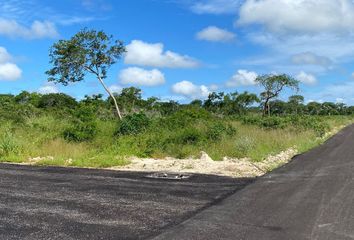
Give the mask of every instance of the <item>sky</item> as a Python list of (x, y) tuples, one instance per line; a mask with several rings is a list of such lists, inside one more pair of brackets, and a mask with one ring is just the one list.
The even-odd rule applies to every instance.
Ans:
[(126, 45), (127, 53), (110, 69), (106, 82), (112, 91), (119, 92), (122, 88), (132, 86), (141, 88), (145, 98), (155, 96), (165, 101), (170, 100), (188, 102), (194, 99), (205, 99), (211, 91), (236, 92), (246, 91), (259, 93), (263, 90), (255, 84), (256, 77), (265, 74), (288, 74), (299, 80), (301, 90), (297, 93), (287, 91), (282, 94), (281, 99), (285, 100), (292, 94), (302, 94), (307, 102), (315, 101), (322, 102), (326, 101), (341, 102), (354, 106), (354, 0), (348, 0), (114, 0), (65, 0), (57, 1), (35, 0), (0, 0), (0, 93), (17, 94), (24, 90), (32, 92), (49, 93), (63, 92), (81, 100), (84, 96), (105, 92), (94, 77), (87, 75), (85, 81), (65, 86), (48, 83), (45, 72), (51, 68), (48, 55), (50, 47), (60, 39), (68, 39), (83, 28), (102, 30), (120, 40)]

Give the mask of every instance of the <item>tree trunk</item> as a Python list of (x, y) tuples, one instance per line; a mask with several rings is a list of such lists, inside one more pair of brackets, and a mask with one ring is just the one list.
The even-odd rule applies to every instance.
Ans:
[(120, 110), (117, 102), (114, 95), (113, 94), (105, 84), (100, 76), (98, 75), (97, 77), (100, 82), (106, 91), (110, 96), (113, 99), (116, 111), (118, 116), (121, 121), (122, 119), (122, 118)]
[(267, 106), (268, 112), (268, 116), (272, 115), (271, 114), (270, 109), (270, 105), (269, 100), (267, 104), (269, 104)]
[(269, 117), (270, 115), (270, 110), (269, 99), (266, 99), (264, 104), (263, 115), (264, 116), (268, 115)]

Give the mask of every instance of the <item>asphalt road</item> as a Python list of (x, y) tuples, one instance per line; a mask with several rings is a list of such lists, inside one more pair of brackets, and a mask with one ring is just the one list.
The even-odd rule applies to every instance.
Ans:
[(323, 145), (293, 159), (293, 161), (281, 168), (265, 176), (217, 204), (212, 206), (180, 224), (168, 229), (154, 239), (212, 240), (221, 239), (269, 240), (287, 240), (316, 239), (321, 240), (354, 239), (354, 125), (346, 128)]
[(94, 170), (20, 166), (0, 164), (0, 240), (21, 239), (29, 240), (54, 239), (62, 240), (81, 239), (89, 240), (102, 239), (145, 239), (154, 237), (169, 228), (189, 218), (199, 212), (229, 196), (249, 183), (253, 179), (234, 179), (223, 177), (200, 175), (193, 176), (188, 180), (159, 180), (146, 178), (147, 173), (140, 173)]

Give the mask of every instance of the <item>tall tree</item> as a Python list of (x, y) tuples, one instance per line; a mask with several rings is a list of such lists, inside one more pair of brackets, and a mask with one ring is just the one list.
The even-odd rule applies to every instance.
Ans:
[(290, 76), (286, 75), (287, 74), (275, 75), (270, 75), (266, 74), (268, 75), (262, 75), (258, 77), (257, 78), (255, 82), (264, 87), (265, 91), (261, 93), (261, 97), (263, 101), (264, 106), (263, 107), (263, 114), (266, 115), (270, 115), (270, 103), (269, 105), (270, 100), (277, 98), (284, 88), (288, 87), (297, 91), (299, 90), (299, 81)]
[(304, 101), (304, 97), (300, 95), (292, 95), (294, 96), (290, 96), (288, 101), (289, 107), (290, 112), (293, 113), (297, 114), (302, 113)]
[(107, 34), (102, 31), (83, 29), (76, 34), (69, 40), (60, 40), (51, 47), (49, 57), (50, 55), (50, 62), (54, 67), (46, 72), (49, 76), (48, 80), (56, 83), (60, 83), (65, 86), (70, 83), (83, 81), (87, 73), (93, 74), (113, 100), (116, 111), (119, 118), (122, 118), (120, 110), (116, 100), (113, 94), (104, 82), (104, 79), (107, 78), (107, 71), (122, 55), (126, 50), (121, 40), (113, 40), (113, 36)]

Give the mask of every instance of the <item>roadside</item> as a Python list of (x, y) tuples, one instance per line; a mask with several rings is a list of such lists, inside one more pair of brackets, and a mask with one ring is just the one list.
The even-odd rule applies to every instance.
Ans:
[[(300, 152), (298, 146), (294, 146), (283, 151), (277, 154), (272, 154), (261, 161), (255, 161), (250, 158), (235, 158), (225, 157), (221, 160), (217, 161), (213, 160), (206, 152), (202, 151), (199, 158), (190, 158), (180, 159), (169, 157), (163, 159), (145, 158), (131, 157), (123, 160), (129, 164), (110, 167), (103, 169), (126, 171), (149, 172), (163, 172), (186, 173), (208, 174), (238, 178), (258, 177), (287, 163), (296, 155), (309, 149), (304, 147)], [(51, 156), (45, 157), (37, 157), (28, 159), (28, 161), (18, 164), (27, 165), (48, 165), (55, 159)], [(308, 146), (316, 147), (338, 132), (347, 125), (342, 125), (335, 127), (321, 138), (317, 138), (315, 143)], [(73, 160), (71, 159), (67, 159), (64, 166), (70, 167)]]

